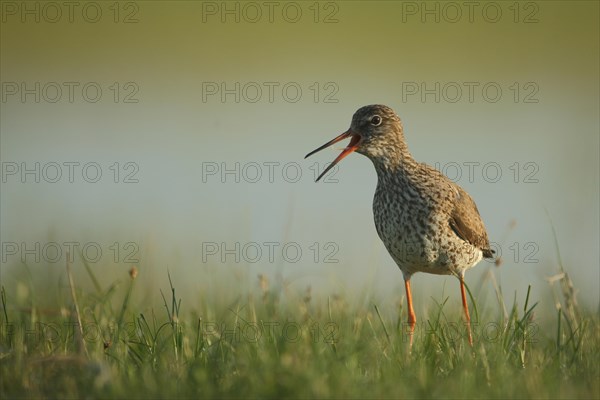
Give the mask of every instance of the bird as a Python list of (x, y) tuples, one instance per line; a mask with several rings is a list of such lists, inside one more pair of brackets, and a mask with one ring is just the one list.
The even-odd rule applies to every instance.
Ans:
[(391, 107), (375, 104), (361, 107), (354, 113), (348, 130), (306, 155), (306, 158), (349, 137), (350, 142), (317, 178), (316, 182), (345, 157), (354, 152), (364, 155), (371, 160), (377, 173), (378, 181), (373, 200), (373, 215), (378, 236), (403, 274), (407, 305), (407, 313), (411, 348), (416, 322), (410, 281), (413, 274), (420, 272), (441, 275), (454, 275), (459, 281), (469, 343), (473, 345), (471, 322), (466, 295), (464, 277), (467, 270), (473, 267), (484, 258), (494, 258), (494, 251), (490, 246), (487, 232), (475, 202), (466, 191), (432, 166), (416, 161), (411, 154), (406, 143), (401, 120)]

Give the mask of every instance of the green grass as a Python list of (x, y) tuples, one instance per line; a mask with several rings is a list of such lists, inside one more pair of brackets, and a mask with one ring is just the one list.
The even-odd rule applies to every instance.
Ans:
[(446, 306), (447, 298), (431, 299), (430, 310), (418, 323), (412, 348), (408, 344), (405, 311), (388, 304), (375, 304), (368, 299), (363, 305), (349, 305), (351, 298), (335, 296), (315, 300), (309, 290), (295, 294), (284, 287), (273, 288), (262, 275), (252, 290), (235, 294), (233, 302), (213, 294), (217, 289), (199, 295), (199, 302), (179, 299), (176, 281), (167, 275), (164, 290), (150, 295), (162, 306), (148, 306), (134, 295), (144, 291), (139, 278), (127, 276), (105, 287), (87, 265), (89, 288), (72, 277), (69, 267), (59, 289), (32, 287), (24, 305), (15, 288), (2, 287), (0, 346), (1, 398), (189, 398), (193, 397), (232, 398), (256, 397), (265, 398), (457, 398), (600, 398), (600, 320), (597, 315), (582, 313), (573, 299), (568, 275), (561, 276), (555, 315), (545, 316), (546, 322), (537, 321), (536, 304), (527, 292), (519, 294), (510, 308), (501, 303), (483, 310), (472, 309), (475, 344), (470, 348), (459, 308)]

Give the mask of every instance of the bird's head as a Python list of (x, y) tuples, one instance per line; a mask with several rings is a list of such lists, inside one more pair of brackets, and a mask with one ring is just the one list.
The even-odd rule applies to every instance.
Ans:
[(385, 164), (398, 158), (405, 149), (401, 120), (392, 109), (384, 105), (369, 105), (360, 108), (354, 113), (350, 128), (345, 132), (305, 156), (306, 158), (319, 151), (347, 138), (351, 139), (348, 145), (317, 179), (317, 181), (346, 156), (355, 151), (368, 157), (376, 164)]

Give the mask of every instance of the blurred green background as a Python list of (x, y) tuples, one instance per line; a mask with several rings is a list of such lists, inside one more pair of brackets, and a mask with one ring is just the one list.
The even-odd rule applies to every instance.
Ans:
[[(257, 285), (256, 276), (280, 277), (300, 291), (309, 286), (321, 294), (369, 289), (382, 301), (393, 302), (403, 295), (401, 275), (376, 235), (370, 207), (377, 179), (369, 160), (359, 155), (348, 156), (325, 182), (314, 183), (315, 174), (336, 156), (337, 148), (304, 160), (304, 155), (348, 128), (353, 111), (365, 104), (382, 103), (393, 107), (403, 120), (407, 141), (415, 158), (441, 167), (471, 194), (504, 261), (496, 271), (508, 299), (532, 285), (534, 296), (548, 291), (545, 278), (558, 272), (558, 259), (551, 226), (555, 226), (562, 259), (579, 290), (580, 301), (596, 309), (599, 303), (599, 4), (593, 1), (479, 2), (471, 10), (461, 2), (245, 2), (143, 1), (139, 2), (81, 2), (71, 10), (60, 2), (2, 2), (1, 47), (1, 151), (3, 177), (1, 195), (2, 282), (7, 288), (19, 280), (25, 270), (49, 285), (57, 281), (52, 274), (64, 271), (65, 255), (55, 258), (49, 243), (77, 242), (98, 244), (103, 256), (92, 266), (110, 281), (136, 263), (149, 287), (164, 284), (167, 268), (189, 298), (206, 284), (207, 272), (218, 275), (224, 289), (236, 294), (240, 284)], [(458, 305), (458, 285), (454, 279), (420, 274), (414, 283), (417, 300), (447, 292)], [(85, 181), (81, 168), (89, 162), (103, 173), (96, 184)], [(483, 262), (467, 275), (467, 283), (476, 284), (493, 264)], [(34, 173), (21, 176), (23, 166), (33, 170), (39, 162), (39, 184)], [(62, 166), (62, 177), (53, 183), (55, 163)], [(68, 180), (68, 163), (74, 166), (73, 183)], [(94, 180), (94, 167), (85, 178)]]

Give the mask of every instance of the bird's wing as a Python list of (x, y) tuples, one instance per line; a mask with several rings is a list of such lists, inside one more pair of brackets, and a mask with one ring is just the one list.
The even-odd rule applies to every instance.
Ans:
[(486, 230), (476, 205), (468, 193), (458, 186), (454, 184), (457, 194), (454, 203), (454, 207), (450, 215), (450, 226), (455, 233), (462, 239), (482, 250), (484, 257), (492, 259), (494, 251), (490, 249), (489, 241)]

